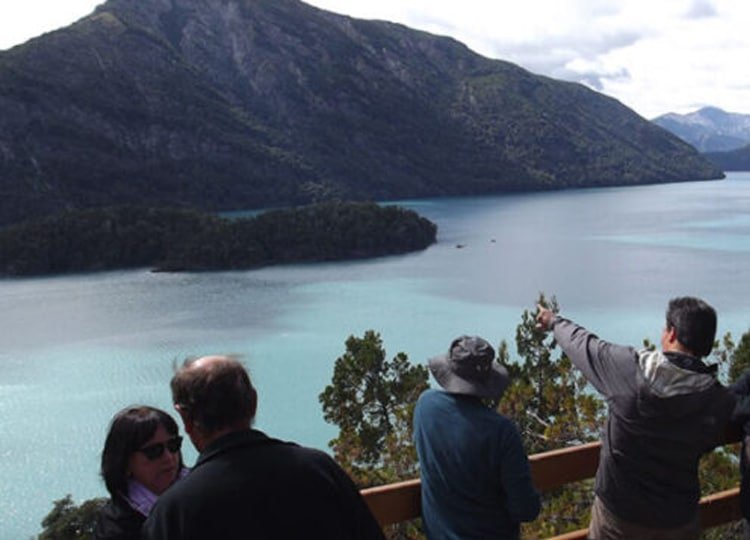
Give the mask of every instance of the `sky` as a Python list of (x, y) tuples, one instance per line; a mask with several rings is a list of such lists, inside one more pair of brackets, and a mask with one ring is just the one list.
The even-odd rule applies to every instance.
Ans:
[[(538, 74), (581, 83), (617, 99), (646, 118), (652, 118), (668, 112), (687, 113), (709, 105), (731, 112), (750, 114), (750, 0), (309, 0), (317, 7), (359, 18), (389, 20), (438, 35), (452, 36), (486, 57), (510, 61)], [(102, 0), (0, 0), (0, 51), (45, 32), (67, 25), (90, 13)]]

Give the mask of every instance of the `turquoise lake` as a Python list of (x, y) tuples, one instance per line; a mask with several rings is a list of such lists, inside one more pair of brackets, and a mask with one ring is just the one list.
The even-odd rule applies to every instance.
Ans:
[[(523, 309), (532, 309), (539, 291), (556, 295), (563, 313), (612, 341), (639, 345), (644, 337), (658, 342), (667, 299), (680, 295), (701, 295), (719, 311), (719, 333), (730, 331), (738, 338), (750, 325), (750, 173), (730, 173), (727, 180), (471, 198), (435, 199), (403, 202), (438, 224), (438, 243), (420, 253), (365, 261), (287, 266), (240, 272), (169, 274), (137, 270), (45, 278), (0, 280), (0, 482), (0, 539), (26, 539), (40, 532), (40, 522), (55, 500), (70, 492), (76, 501), (107, 494), (98, 475), (98, 460), (109, 420), (121, 408), (134, 403), (153, 404), (171, 411), (168, 383), (175, 362), (191, 354), (236, 353), (243, 355), (261, 396), (256, 426), (274, 436), (325, 449), (336, 429), (324, 423), (317, 396), (330, 381), (334, 360), (343, 353), (346, 337), (372, 329), (380, 332), (390, 357), (403, 350), (414, 363), (445, 351), (452, 338), (463, 333), (480, 335), (497, 345), (503, 338), (511, 343)], [(184, 456), (189, 464), (196, 458), (189, 443)]]

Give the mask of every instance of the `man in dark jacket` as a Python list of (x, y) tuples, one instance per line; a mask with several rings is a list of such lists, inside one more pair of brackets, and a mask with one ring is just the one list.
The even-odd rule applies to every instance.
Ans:
[(589, 537), (596, 539), (635, 538), (640, 540), (699, 539), (700, 529), (697, 508), (700, 492), (697, 468), (700, 456), (719, 444), (734, 406), (734, 398), (716, 379), (716, 366), (701, 361), (712, 350), (716, 329), (716, 314), (711, 306), (697, 298), (683, 297), (670, 300), (666, 315), (666, 324), (661, 337), (662, 351), (637, 350), (603, 341), (587, 330), (541, 306), (537, 316), (538, 326), (544, 330), (553, 330), (555, 339), (565, 353), (588, 380), (607, 399), (609, 412), (603, 435), (600, 463), (597, 473)]
[(741, 475), (740, 488), (740, 502), (742, 515), (744, 519), (744, 525), (743, 540), (750, 540), (750, 371), (746, 371), (737, 381), (730, 386), (730, 390), (737, 399), (737, 403), (733, 417), (733, 421), (741, 430), (743, 435), (740, 456), (740, 471)]
[(152, 540), (259, 539), (284, 539), (321, 538), (338, 540), (383, 539), (383, 534), (351, 479), (326, 453), (270, 438), (261, 432), (250, 428), (256, 411), (257, 395), (243, 366), (233, 357), (212, 356), (186, 362), (171, 380), (173, 400), (192, 442), (200, 454), (192, 473), (161, 496), (143, 527), (144, 538)]

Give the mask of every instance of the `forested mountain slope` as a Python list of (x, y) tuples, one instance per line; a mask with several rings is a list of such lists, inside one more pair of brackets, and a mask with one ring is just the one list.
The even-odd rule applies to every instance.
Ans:
[(617, 102), (582, 86), (536, 76), (513, 64), (481, 57), (458, 42), (386, 22), (358, 20), (320, 10), (296, 0), (108, 0), (89, 17), (0, 54), (0, 224), (66, 209), (119, 204), (187, 206), (211, 210), (288, 205), (331, 199), (385, 199), (719, 178), (722, 173), (690, 146)]

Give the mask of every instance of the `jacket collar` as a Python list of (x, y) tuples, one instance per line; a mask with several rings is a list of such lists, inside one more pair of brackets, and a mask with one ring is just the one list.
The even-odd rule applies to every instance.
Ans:
[[(657, 396), (663, 398), (671, 397), (705, 391), (716, 383), (716, 370), (702, 363), (699, 359), (678, 353), (644, 350), (639, 353), (638, 361), (639, 367), (644, 378), (653, 393)], [(683, 358), (674, 357), (676, 355)]]
[(247, 429), (228, 433), (211, 442), (200, 454), (196, 462), (195, 468), (206, 462), (226, 452), (239, 447), (243, 447), (260, 446), (272, 444), (290, 444), (269, 437), (259, 430), (249, 428)]
[(664, 352), (664, 356), (672, 363), (681, 368), (698, 373), (716, 375), (718, 368), (718, 364), (712, 364), (708, 365), (698, 358), (683, 353), (672, 351)]

